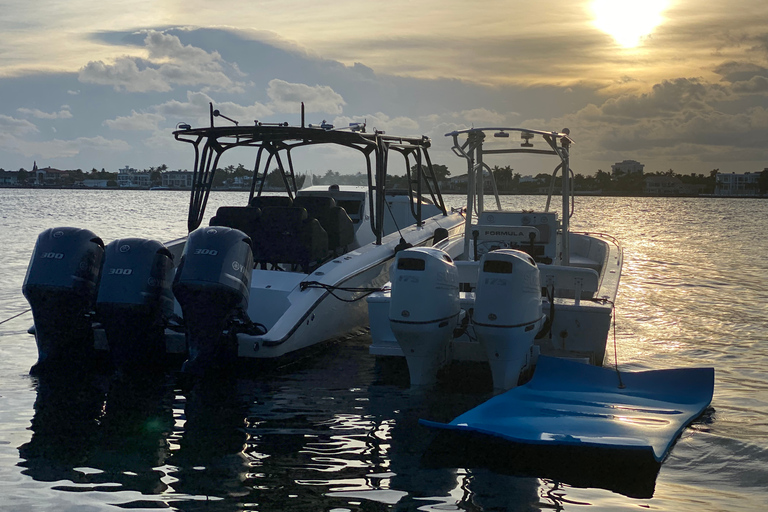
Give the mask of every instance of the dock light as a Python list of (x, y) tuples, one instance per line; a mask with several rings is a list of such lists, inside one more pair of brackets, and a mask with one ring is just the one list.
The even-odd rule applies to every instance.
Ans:
[(521, 132), (521, 137), (524, 141), (521, 145), (521, 147), (533, 147), (533, 144), (530, 143), (530, 139), (534, 138), (534, 134), (530, 132)]
[(502, 130), (500, 131), (495, 133), (494, 136), (494, 137), (503, 138), (507, 138), (509, 137), (509, 133)]
[(177, 129), (184, 130), (189, 130), (191, 129), (191, 125), (186, 123), (178, 123), (176, 127)]

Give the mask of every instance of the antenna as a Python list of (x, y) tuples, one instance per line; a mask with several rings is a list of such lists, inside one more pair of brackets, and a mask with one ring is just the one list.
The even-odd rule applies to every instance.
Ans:
[(219, 110), (213, 110), (212, 113), (213, 117), (221, 117), (231, 122), (237, 126), (239, 124), (238, 121), (236, 121), (222, 114), (221, 114)]

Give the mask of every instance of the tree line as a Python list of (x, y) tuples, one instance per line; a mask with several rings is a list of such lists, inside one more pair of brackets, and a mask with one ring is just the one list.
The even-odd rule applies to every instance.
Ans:
[[(642, 194), (645, 190), (645, 181), (648, 177), (661, 176), (675, 178), (683, 184), (694, 188), (705, 194), (713, 194), (719, 169), (713, 169), (707, 174), (680, 174), (671, 169), (664, 172), (642, 173), (609, 173), (599, 169), (594, 175), (573, 174), (574, 191), (610, 194)], [(535, 176), (524, 176), (509, 166), (490, 168), (499, 191), (503, 193), (520, 194), (532, 194), (545, 193), (551, 182), (552, 173), (540, 173)], [(213, 188), (250, 188), (253, 171), (241, 163), (215, 169)], [(329, 169), (323, 174), (312, 175), (312, 185), (366, 185), (368, 181), (367, 171), (353, 174), (343, 173)], [(93, 168), (88, 172), (78, 169), (66, 171), (59, 184), (64, 186), (73, 185), (86, 179), (106, 180), (108, 186), (117, 186), (118, 173)], [(435, 178), (446, 192), (466, 192), (466, 181), (450, 179), (451, 174), (447, 166), (433, 163), (432, 168)], [(162, 184), (162, 173), (169, 172), (168, 165), (162, 164), (137, 172), (149, 174), (152, 187)], [(265, 186), (271, 189), (284, 189), (282, 173), (276, 168), (266, 174)], [(404, 171), (402, 175), (392, 174), (388, 176), (388, 188), (408, 188), (408, 176)], [(761, 172), (757, 185), (761, 194), (768, 194), (768, 167)], [(19, 183), (29, 183), (35, 179), (31, 171), (22, 168), (18, 170), (17, 179)], [(296, 185), (301, 188), (310, 174), (298, 174), (296, 178)], [(410, 167), (411, 180), (416, 176), (417, 165)], [(559, 187), (561, 177), (559, 173), (554, 186)]]

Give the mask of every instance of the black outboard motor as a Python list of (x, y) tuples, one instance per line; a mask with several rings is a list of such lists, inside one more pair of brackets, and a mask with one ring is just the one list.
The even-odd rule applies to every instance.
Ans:
[(84, 369), (92, 366), (95, 358), (91, 313), (95, 303), (104, 252), (104, 242), (90, 230), (68, 227), (49, 228), (39, 235), (28, 267), (22, 290), (32, 309), (38, 350), (38, 361), (29, 372), (33, 374), (38, 374), (54, 369)]
[(216, 226), (199, 228), (190, 233), (173, 284), (173, 292), (182, 309), (189, 355), (181, 370), (190, 375), (200, 376), (210, 369), (225, 368), (237, 359), (237, 343), (234, 333), (223, 334), (231, 321), (247, 311), (253, 265), (253, 257), (250, 238), (242, 232), (232, 228)]
[(163, 244), (157, 241), (137, 238), (126, 238), (113, 241), (106, 246), (103, 268), (96, 306), (97, 316), (105, 331), (113, 364), (120, 374), (135, 374), (139, 371), (150, 370), (161, 370), (164, 366), (166, 350), (164, 333), (168, 318), (173, 314), (174, 301), (172, 291), (173, 256)]

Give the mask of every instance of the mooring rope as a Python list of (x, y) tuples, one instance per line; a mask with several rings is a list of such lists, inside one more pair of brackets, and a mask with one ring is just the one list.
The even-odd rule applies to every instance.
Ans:
[(617, 313), (615, 304), (613, 304), (613, 334), (614, 356), (614, 365), (615, 369), (618, 379), (619, 383), (618, 388), (623, 389), (626, 387), (623, 383), (620, 371), (619, 372), (618, 365), (617, 340), (616, 333), (616, 319)]
[(2, 324), (16, 318), (21, 316), (26, 313), (31, 311), (31, 308), (29, 308), (11, 317), (4, 320), (0, 321), (0, 324)]
[[(308, 288), (319, 288), (324, 289), (337, 299), (344, 302), (355, 302), (367, 297), (369, 295), (376, 292), (384, 290), (386, 288), (374, 288), (366, 287), (362, 288), (350, 287), (339, 287), (322, 283), (317, 281), (308, 281), (300, 283), (300, 288), (302, 291)], [(334, 293), (336, 291), (342, 291), (354, 293), (357, 292), (364, 294), (359, 297), (350, 299), (346, 299), (339, 296)]]

